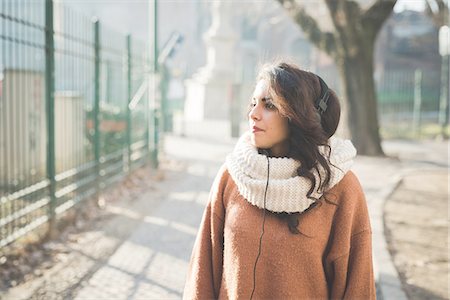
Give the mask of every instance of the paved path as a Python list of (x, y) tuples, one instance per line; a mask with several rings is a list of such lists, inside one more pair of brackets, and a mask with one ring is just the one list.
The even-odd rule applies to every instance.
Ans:
[(164, 198), (157, 207), (148, 207), (141, 210), (130, 212), (138, 218), (143, 220), (126, 242), (121, 245), (104, 266), (99, 269), (91, 278), (81, 283), (81, 287), (77, 293), (75, 299), (174, 299), (181, 298), (190, 255), (199, 223), (207, 200), (211, 183), (225, 156), (232, 148), (233, 142), (225, 143), (212, 143), (202, 140), (167, 137), (165, 141), (168, 160), (177, 159), (175, 166), (166, 165), (165, 175), (166, 179), (160, 183), (159, 189), (165, 192), (160, 196)]

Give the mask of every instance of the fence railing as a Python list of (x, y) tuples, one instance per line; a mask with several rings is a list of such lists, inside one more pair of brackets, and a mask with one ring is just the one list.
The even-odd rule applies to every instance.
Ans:
[(386, 71), (378, 84), (377, 92), (378, 94), (378, 103), (379, 121), (383, 138), (410, 138), (431, 137), (442, 134), (442, 130), (448, 130), (448, 125), (444, 128), (440, 125), (439, 118), (439, 113), (445, 113), (440, 106), (440, 75), (439, 70), (426, 69), (426, 70), (417, 69), (410, 72), (402, 71)]
[(130, 171), (146, 163), (150, 157), (150, 152), (157, 148), (150, 136), (153, 132), (154, 115), (150, 115), (149, 88), (150, 64), (147, 47), (144, 43), (104, 27), (99, 20), (93, 21), (72, 10), (61, 3), (54, 3), (50, 0), (2, 1), (0, 9), (0, 174), (0, 248), (12, 242), (45, 223), (49, 223), (50, 229), (54, 228), (57, 216), (121, 178)]
[[(382, 138), (432, 138), (436, 136), (442, 136), (450, 133), (448, 121), (448, 106), (442, 105), (445, 98), (441, 96), (443, 86), (441, 70), (433, 66), (429, 66), (423, 69), (398, 69), (386, 68), (376, 76), (376, 90), (378, 102), (378, 112), (379, 124)], [(335, 66), (317, 69), (317, 71), (336, 92), (341, 96), (343, 93), (340, 83), (340, 74)]]

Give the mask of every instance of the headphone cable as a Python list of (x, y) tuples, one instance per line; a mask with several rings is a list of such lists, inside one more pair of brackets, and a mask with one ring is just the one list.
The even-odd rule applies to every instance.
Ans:
[(264, 202), (263, 217), (262, 228), (260, 237), (259, 241), (259, 245), (258, 254), (254, 265), (253, 276), (253, 287), (250, 299), (251, 300), (255, 291), (256, 285), (256, 269), (259, 258), (261, 253), (262, 247), (262, 241), (264, 233), (266, 212), (266, 198), (269, 181), (269, 174), (270, 167), (269, 158), (266, 154), (267, 162), (267, 178), (265, 190), (264, 195)]

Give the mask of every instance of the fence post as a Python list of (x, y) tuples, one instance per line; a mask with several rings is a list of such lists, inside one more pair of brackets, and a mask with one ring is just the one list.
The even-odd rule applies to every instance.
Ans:
[(96, 180), (95, 178), (96, 199), (98, 200), (99, 195), (100, 191), (99, 183), (100, 179), (100, 134), (99, 128), (100, 118), (99, 119), (100, 111), (100, 31), (100, 27), (99, 20), (95, 19), (93, 24), (94, 34), (94, 102), (93, 113), (94, 135), (94, 148), (95, 168)]
[(54, 73), (55, 69), (54, 48), (53, 10), (53, 0), (46, 0), (45, 3), (45, 94), (47, 121), (46, 125), (47, 133), (47, 178), (49, 181), (49, 194), (50, 200), (48, 216), (49, 216), (49, 226), (47, 234), (47, 238), (51, 238), (55, 237), (56, 231), (56, 218), (55, 214), (56, 204), (56, 200), (55, 159), (55, 127), (54, 104)]
[(441, 127), (441, 134), (442, 138), (447, 139), (448, 137), (446, 132), (446, 128), (449, 122), (449, 79), (450, 81), (449, 74), (450, 69), (449, 66), (450, 59), (448, 54), (441, 56), (442, 61), (441, 72), (441, 89), (440, 94), (439, 117), (439, 123)]
[(413, 121), (413, 132), (416, 137), (420, 137), (421, 131), (421, 113), (422, 99), (421, 95), (422, 75), (422, 70), (416, 68), (415, 73), (414, 95), (414, 100)]
[(159, 87), (159, 79), (156, 73), (154, 77), (155, 83), (154, 82), (155, 87), (155, 91), (154, 95), (155, 99), (154, 101), (155, 105), (152, 111), (153, 113), (153, 130), (154, 128), (153, 137), (153, 150), (151, 154), (152, 165), (154, 168), (158, 168), (159, 164), (158, 158), (159, 146), (159, 128), (160, 110), (159, 108), (160, 96), (158, 91)]
[(158, 64), (158, 55), (159, 57), (158, 48), (158, 1), (156, 0), (154, 0), (153, 19), (154, 17), (154, 32), (153, 51), (154, 57), (153, 66), (153, 70), (156, 74), (157, 73), (159, 69)]
[(132, 69), (131, 41), (131, 36), (129, 33), (126, 37), (127, 57), (127, 96), (126, 115), (127, 129), (126, 133), (127, 151), (127, 165), (126, 170), (129, 171), (131, 167), (131, 111), (129, 105), (131, 101), (132, 88), (131, 73)]
[[(439, 117), (439, 123), (441, 127), (441, 137), (444, 139), (448, 139), (448, 135), (446, 131), (446, 128), (449, 123), (449, 98), (450, 64), (450, 29), (448, 25), (441, 26), (439, 30), (439, 52), (441, 56), (441, 87), (440, 94)], [(447, 21), (448, 19), (448, 8), (447, 11)]]
[(170, 125), (171, 119), (170, 121), (169, 116), (168, 97), (167, 99), (169, 80), (170, 80), (169, 71), (165, 64), (163, 64), (159, 66), (159, 70), (160, 78), (161, 80), (159, 85), (160, 89), (161, 96), (160, 109), (161, 109), (160, 116), (161, 129), (162, 133), (170, 132), (171, 124)]
[(154, 82), (154, 106), (152, 111), (153, 113), (152, 115), (154, 123), (153, 130), (153, 150), (151, 154), (153, 168), (158, 168), (159, 163), (158, 162), (159, 140), (159, 136), (160, 100), (160, 93), (158, 92), (160, 85), (160, 79), (158, 75), (159, 70), (158, 61), (158, 5), (158, 0), (154, 0), (154, 6), (153, 13), (154, 23), (153, 30), (154, 28), (153, 59), (153, 70), (154, 74), (153, 78)]
[[(146, 78), (148, 85), (146, 101), (145, 103), (146, 121), (145, 141), (146, 145), (146, 162), (148, 162), (150, 158), (150, 125), (151, 127), (150, 119), (151, 121), (150, 107), (151, 83), (150, 81), (151, 75), (150, 69), (146, 68)], [(148, 67), (150, 66), (150, 61), (147, 56), (145, 62)]]

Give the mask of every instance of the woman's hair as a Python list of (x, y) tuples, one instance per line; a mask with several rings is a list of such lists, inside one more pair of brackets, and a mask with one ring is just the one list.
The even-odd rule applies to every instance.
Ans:
[[(275, 94), (279, 100), (277, 106), (281, 114), (288, 118), (290, 134), (289, 139), (290, 146), (289, 157), (298, 160), (301, 164), (297, 171), (298, 175), (307, 179), (311, 182), (311, 187), (307, 193), (307, 197), (316, 201), (320, 200), (311, 196), (316, 186), (320, 192), (325, 191), (330, 181), (331, 173), (329, 156), (331, 150), (328, 144), (328, 139), (336, 132), (340, 117), (340, 104), (335, 92), (329, 89), (329, 98), (325, 112), (319, 113), (315, 102), (324, 94), (318, 76), (310, 72), (302, 70), (293, 64), (282, 62), (270, 63), (262, 67), (257, 77), (258, 81), (266, 79), (270, 86), (270, 92)], [(286, 219), (291, 233), (299, 233), (297, 227), (299, 223), (299, 213), (291, 214), (282, 213), (281, 217)], [(319, 146), (325, 146), (328, 151), (324, 154), (319, 151)], [(316, 182), (316, 178), (313, 173), (314, 169), (319, 175), (319, 182)], [(321, 167), (324, 173), (318, 171)], [(320, 174), (326, 174), (323, 178)]]

